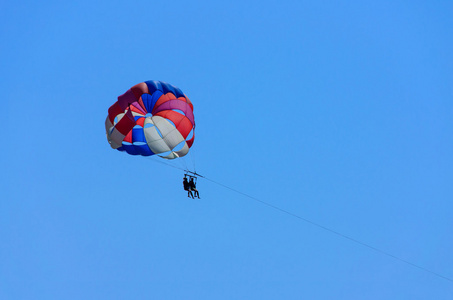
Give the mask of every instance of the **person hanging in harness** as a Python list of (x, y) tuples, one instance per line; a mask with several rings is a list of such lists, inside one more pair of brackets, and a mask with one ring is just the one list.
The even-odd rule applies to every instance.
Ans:
[(194, 179), (192, 176), (190, 179), (189, 186), (190, 190), (195, 192), (195, 197), (198, 197), (200, 199), (198, 190), (196, 188), (196, 182), (195, 184)]
[(190, 184), (187, 179), (186, 176), (184, 176), (183, 183), (184, 190), (188, 191), (188, 197), (192, 197), (193, 200), (194, 196), (190, 187)]

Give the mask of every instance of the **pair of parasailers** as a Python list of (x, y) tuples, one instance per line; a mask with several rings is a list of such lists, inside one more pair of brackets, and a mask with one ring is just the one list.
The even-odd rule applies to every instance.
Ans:
[(188, 197), (190, 197), (194, 198), (194, 193), (193, 195), (192, 191), (195, 192), (195, 197), (197, 197), (200, 199), (198, 190), (196, 188), (196, 184), (193, 177), (190, 178), (190, 181), (187, 180), (186, 176), (184, 176), (183, 183), (184, 190), (188, 191)]

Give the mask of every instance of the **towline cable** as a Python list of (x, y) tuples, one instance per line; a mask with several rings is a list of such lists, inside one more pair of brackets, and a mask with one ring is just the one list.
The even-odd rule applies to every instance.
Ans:
[(376, 252), (389, 257), (406, 264), (451, 282), (453, 282), (453, 279), (409, 261), (404, 259), (366, 243), (349, 236), (327, 227), (310, 220), (291, 212), (269, 203), (235, 189), (206, 177), (203, 177), (204, 179), (237, 193), (242, 195), (262, 204), (303, 221), (321, 229), (336, 235), (360, 245), (370, 249)]
[(224, 184), (213, 180), (207, 177), (201, 175), (195, 172), (183, 169), (161, 161), (153, 160), (154, 161), (183, 171), (187, 173), (190, 173), (213, 183), (257, 202), (288, 215), (331, 233), (355, 243), (372, 250), (385, 256), (389, 257), (413, 267), (448, 281), (453, 283), (453, 279), (436, 272), (404, 259), (378, 248), (354, 238), (327, 227), (296, 214), (264, 201), (245, 193)]

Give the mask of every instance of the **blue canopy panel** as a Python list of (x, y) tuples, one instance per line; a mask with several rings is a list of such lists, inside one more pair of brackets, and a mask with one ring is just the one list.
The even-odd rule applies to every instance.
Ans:
[(146, 109), (148, 113), (151, 113), (154, 107), (154, 106), (158, 100), (163, 94), (161, 91), (158, 90), (154, 92), (153, 93), (152, 95), (148, 94), (143, 94), (141, 97)]
[(146, 81), (145, 83), (147, 84), (149, 91), (150, 95), (151, 94), (158, 90), (164, 93), (165, 94), (170, 92), (174, 94), (177, 98), (180, 97), (184, 97), (184, 93), (178, 88), (170, 84), (164, 82), (158, 81)]
[(121, 149), (125, 149), (121, 151), (126, 151), (128, 154), (133, 155), (135, 155), (150, 156), (155, 154), (152, 152), (147, 144), (132, 144), (127, 142), (123, 142), (122, 145), (123, 146), (117, 149), (123, 148)]
[(139, 152), (138, 152), (133, 144), (126, 142), (123, 141), (122, 143), (122, 147), (128, 154), (133, 155), (139, 155)]
[(155, 154), (152, 152), (147, 144), (143, 129), (141, 126), (136, 125), (132, 130), (132, 143), (127, 142), (123, 141), (122, 146), (118, 149), (121, 151), (125, 151), (129, 154), (131, 155), (135, 155), (150, 156)]
[(150, 94), (152, 95), (155, 91), (159, 90), (161, 91), (163, 90), (161, 85), (159, 81), (151, 80), (153, 81), (145, 81), (148, 87), (149, 93)]
[(140, 154), (138, 155), (147, 156), (151, 156), (155, 154), (156, 153), (153, 153), (147, 144), (142, 144), (136, 145), (138, 144), (134, 144), (132, 145), (136, 148), (134, 149)]
[(147, 143), (144, 133), (143, 128), (139, 126), (135, 126), (132, 130), (132, 143), (134, 143), (134, 144), (138, 142), (143, 143)]

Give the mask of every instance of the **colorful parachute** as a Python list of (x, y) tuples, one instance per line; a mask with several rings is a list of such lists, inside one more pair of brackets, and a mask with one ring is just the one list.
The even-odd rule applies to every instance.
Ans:
[(135, 85), (122, 95), (118, 97), (118, 101), (108, 109), (108, 115), (105, 122), (106, 132), (108, 141), (112, 148), (134, 155), (150, 156), (156, 154), (167, 159), (172, 159), (181, 157), (187, 154), (194, 141), (194, 134), (195, 124), (192, 104), (188, 97), (177, 87), (161, 81), (147, 81)]

